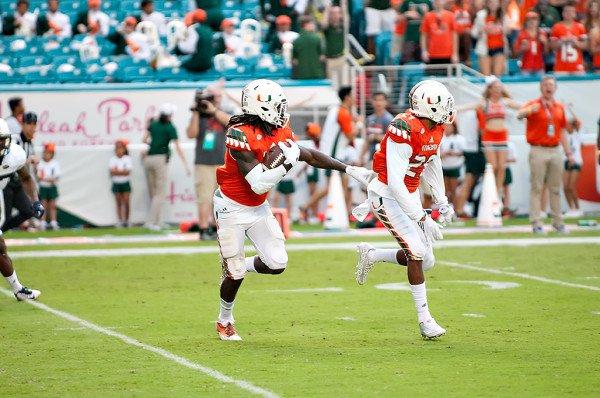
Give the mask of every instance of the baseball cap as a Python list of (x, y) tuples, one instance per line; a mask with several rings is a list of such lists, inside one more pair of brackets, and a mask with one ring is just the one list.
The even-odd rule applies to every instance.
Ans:
[(137, 21), (135, 17), (129, 16), (124, 19), (124, 23), (128, 25), (132, 25), (135, 26), (137, 25)]
[(177, 108), (174, 104), (170, 103), (165, 103), (161, 105), (159, 109), (159, 114), (162, 115), (169, 116), (173, 115)]
[(321, 133), (321, 126), (315, 123), (310, 123), (309, 121), (306, 126), (306, 130), (309, 135), (317, 135)]
[(44, 149), (50, 151), (54, 152), (56, 144), (51, 142), (43, 145)]
[(221, 29), (223, 29), (225, 27), (231, 26), (235, 26), (233, 19), (229, 18), (225, 18), (221, 23)]
[(532, 11), (528, 11), (525, 16), (525, 19), (534, 18), (538, 18), (539, 20), (539, 16), (536, 12)]
[(207, 17), (206, 12), (202, 9), (196, 9), (193, 13), (193, 20), (197, 22), (203, 22), (205, 21)]
[(37, 123), (38, 118), (36, 114), (33, 112), (28, 112), (23, 115), (22, 123)]
[(88, 7), (90, 6), (97, 5), (101, 5), (101, 0), (88, 0)]
[(286, 15), (279, 15), (276, 20), (276, 24), (291, 24), (292, 22), (290, 17)]

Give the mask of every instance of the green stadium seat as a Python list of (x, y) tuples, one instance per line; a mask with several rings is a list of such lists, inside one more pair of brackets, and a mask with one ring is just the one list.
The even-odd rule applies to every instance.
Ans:
[(66, 71), (56, 73), (57, 79), (60, 83), (84, 83), (89, 81), (88, 77), (84, 70), (78, 69), (74, 69), (76, 70), (66, 72)]
[(52, 83), (56, 82), (56, 76), (52, 70), (43, 70), (45, 71), (37, 70), (33, 71), (27, 71), (23, 73), (24, 82), (30, 84), (41, 83)]
[(154, 70), (148, 67), (143, 67), (133, 66), (131, 67), (127, 67), (122, 70), (118, 70), (118, 79), (123, 82), (143, 82), (154, 81)]

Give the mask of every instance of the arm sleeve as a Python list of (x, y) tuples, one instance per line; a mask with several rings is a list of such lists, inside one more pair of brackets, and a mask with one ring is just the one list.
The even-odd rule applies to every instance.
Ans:
[(420, 220), (423, 216), (424, 210), (412, 199), (404, 182), (405, 174), (409, 164), (409, 160), (412, 154), (412, 150), (411, 146), (405, 143), (397, 143), (389, 139), (386, 146), (386, 155), (387, 167), (388, 185), (396, 201), (408, 217), (416, 221)]
[(447, 198), (445, 194), (445, 189), (442, 168), (440, 157), (438, 151), (438, 155), (431, 158), (431, 161), (426, 164), (423, 171), (422, 176), (425, 180), (425, 181), (431, 188), (433, 198), (436, 204), (447, 204), (448, 202)]

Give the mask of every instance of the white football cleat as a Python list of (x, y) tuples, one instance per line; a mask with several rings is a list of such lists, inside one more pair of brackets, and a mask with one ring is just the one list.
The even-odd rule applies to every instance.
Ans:
[(359, 260), (357, 267), (356, 275), (356, 279), (359, 284), (363, 285), (366, 281), (368, 273), (374, 266), (374, 262), (369, 261), (368, 252), (376, 248), (370, 244), (365, 242), (361, 242), (358, 246)]
[(434, 319), (430, 317), (427, 321), (419, 323), (420, 330), (421, 334), (424, 338), (428, 338), (431, 339), (439, 337), (445, 334), (446, 330), (438, 325)]
[(227, 324), (225, 325), (217, 320), (216, 324), (216, 328), (219, 334), (221, 340), (235, 340), (239, 341), (243, 339), (236, 333), (233, 322), (226, 322)]
[(29, 289), (25, 287), (22, 287), (22, 289), (14, 294), (18, 301), (36, 300), (41, 294), (41, 292), (37, 290)]

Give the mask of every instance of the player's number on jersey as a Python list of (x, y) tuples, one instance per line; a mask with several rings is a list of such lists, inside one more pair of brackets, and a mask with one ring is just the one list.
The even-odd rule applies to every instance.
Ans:
[(577, 51), (573, 46), (573, 45), (569, 43), (570, 44), (563, 44), (561, 47), (561, 60), (564, 62), (568, 62), (572, 63), (577, 61), (578, 57), (578, 55)]
[(532, 54), (533, 55), (537, 55), (538, 52), (537, 47), (537, 42), (535, 41), (531, 41), (530, 46), (530, 50)]
[(416, 155), (414, 158), (415, 162), (413, 162), (409, 163), (407, 172), (406, 173), (407, 176), (415, 178), (419, 176), (422, 171), (422, 165), (431, 161), (436, 155), (433, 155), (428, 158), (426, 156), (422, 155)]

